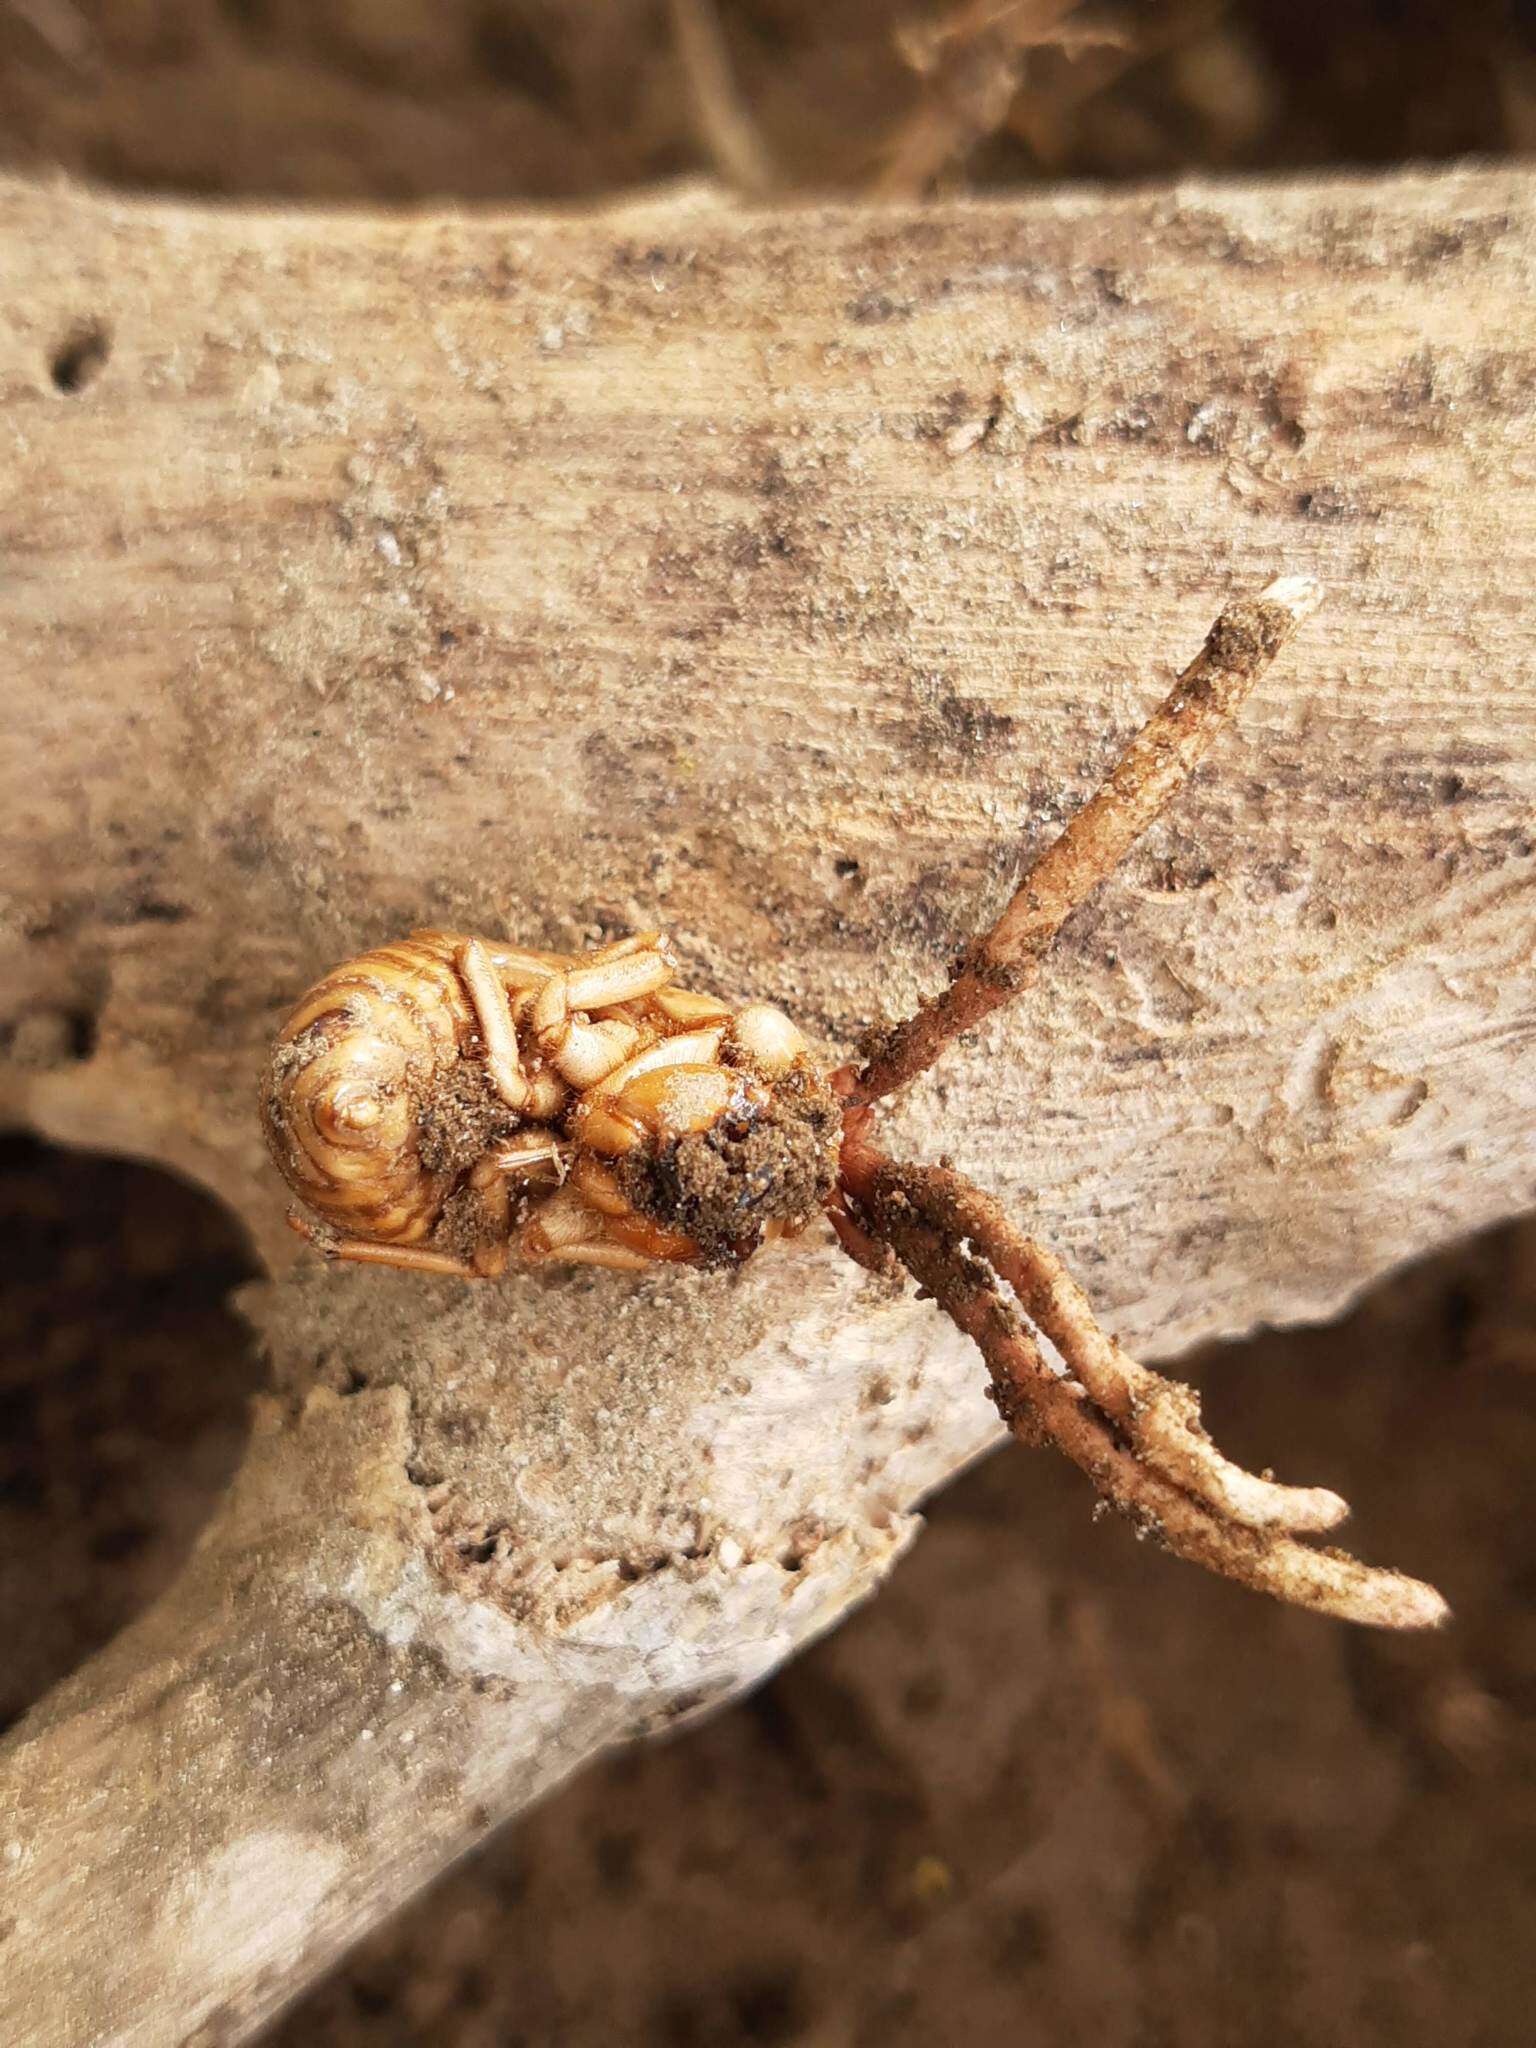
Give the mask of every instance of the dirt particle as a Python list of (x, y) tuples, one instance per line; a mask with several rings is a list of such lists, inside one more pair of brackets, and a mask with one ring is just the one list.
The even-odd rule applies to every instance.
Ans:
[(910, 318), (914, 309), (910, 303), (901, 302), (881, 291), (869, 291), (850, 301), (846, 308), (847, 315), (856, 325), (876, 325)]
[(1257, 661), (1272, 659), (1294, 622), (1283, 607), (1253, 600), (1230, 604), (1215, 622), (1207, 638), (1206, 652), (1213, 667), (1229, 671), (1243, 671)]
[(1323, 485), (1299, 494), (1297, 501), (1297, 510), (1303, 518), (1318, 523), (1338, 523), (1359, 515), (1356, 507), (1346, 493), (1336, 485)]
[(634, 1891), (641, 1839), (634, 1830), (605, 1830), (596, 1839), (593, 1849), (593, 1861), (602, 1889), (612, 1896), (621, 1897)]
[(48, 1071), (91, 1058), (96, 1048), (98, 1027), (95, 1012), (82, 1008), (41, 1008), (24, 1013), (4, 1036), (4, 1049), (11, 1064), (24, 1071)]
[(745, 2041), (772, 2044), (785, 2043), (800, 2037), (806, 2020), (805, 2004), (797, 1977), (787, 1970), (782, 1973), (752, 1978), (738, 1986), (732, 1997), (734, 2015)]

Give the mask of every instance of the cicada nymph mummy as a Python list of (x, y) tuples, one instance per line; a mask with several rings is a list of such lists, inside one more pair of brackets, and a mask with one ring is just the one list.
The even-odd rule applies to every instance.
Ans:
[(307, 992), (279, 1034), (261, 1084), (262, 1119), (273, 1158), (313, 1221), (296, 1211), (290, 1220), (332, 1257), (480, 1277), (498, 1277), (510, 1263), (552, 1260), (639, 1269), (657, 1261), (736, 1264), (768, 1239), (802, 1230), (824, 1207), (836, 1180), (840, 1116), (833, 1093), (792, 1020), (767, 1003), (732, 1006), (676, 985), (674, 960), (658, 933), (639, 934), (579, 956), (534, 952), (467, 935), (425, 929), (347, 961)]

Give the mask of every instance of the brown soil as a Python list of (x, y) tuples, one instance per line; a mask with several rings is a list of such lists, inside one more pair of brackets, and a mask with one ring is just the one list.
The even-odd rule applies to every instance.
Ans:
[[(945, 1493), (916, 1552), (868, 1610), (745, 1704), (688, 1735), (598, 1767), (419, 1901), (277, 2028), (281, 2048), (726, 2048), (771, 2042), (893, 2047), (1040, 2038), (1057, 2048), (1306, 2043), (1309, 2048), (1524, 2048), (1536, 1978), (1528, 1933), (1536, 1903), (1536, 1545), (1524, 1497), (1536, 1443), (1536, 1221), (1400, 1277), (1333, 1330), (1274, 1336), (1210, 1355), (1198, 1373), (1220, 1441), (1350, 1492), (1361, 1550), (1428, 1574), (1451, 1594), (1457, 1621), (1436, 1640), (1372, 1636), (1280, 1609), (1178, 1565), (1092, 1517), (1082, 1483), (1047, 1457), (1005, 1453)], [(163, 1586), (230, 1470), (256, 1365), (210, 1377), (208, 1359), (242, 1357), (223, 1296), (250, 1269), (236, 1229), (212, 1205), (166, 1175), (10, 1138), (0, 1150), (0, 1378), (6, 1417), (0, 1498), (0, 1630), (8, 1644), (0, 1711), (10, 1717)]]
[(0, 1134), (0, 1643), (0, 1729), (116, 1631), (165, 1586), (233, 1470), (245, 1438), (247, 1400), (260, 1382), (260, 1364), (225, 1296), (256, 1269), (229, 1215), (181, 1182), (139, 1165), (46, 1148), (23, 1136)]

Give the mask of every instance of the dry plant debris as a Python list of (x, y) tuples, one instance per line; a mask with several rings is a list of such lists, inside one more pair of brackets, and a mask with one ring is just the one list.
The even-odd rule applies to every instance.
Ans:
[(1082, 19), (1077, 0), (966, 0), (935, 23), (907, 23), (898, 35), (898, 48), (922, 85), (918, 105), (895, 132), (873, 189), (876, 197), (894, 200), (921, 197), (945, 171), (960, 167), (980, 142), (1006, 127), (1019, 97), (1030, 51), (1051, 48), (1071, 59), (1093, 48), (1120, 48), (1127, 39), (1120, 31)]

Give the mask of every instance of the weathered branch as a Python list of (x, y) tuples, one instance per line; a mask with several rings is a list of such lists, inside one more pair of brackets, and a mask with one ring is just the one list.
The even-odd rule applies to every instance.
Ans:
[(931, 988), (1111, 761), (1219, 597), (1283, 570), (1327, 583), (1328, 609), (1022, 995), (902, 1103), (892, 1146), (955, 1159), (1081, 1273), (1109, 1329), (1150, 1357), (1264, 1320), (1324, 1315), (1382, 1269), (1531, 1201), (1536, 675), (1526, 620), (1536, 549), (1527, 309), (1536, 277), (1536, 186), (1518, 173), (744, 218), (687, 200), (584, 221), (237, 215), (0, 187), (0, 387), (8, 436), (3, 621), (11, 746), (0, 765), (0, 1003), (13, 1043), (9, 1112), (67, 1140), (144, 1151), (216, 1186), (249, 1222), (278, 1274), (254, 1308), (274, 1348), (277, 1394), (237, 1487), (179, 1587), (14, 1732), (0, 1754), (0, 2038), (26, 2045), (237, 2040), (450, 1856), (599, 1746), (740, 1687), (867, 1591), (903, 1543), (913, 1503), (996, 1434), (969, 1345), (816, 1242), (717, 1277), (522, 1279), (506, 1288), (298, 1265), (251, 1109), (260, 1052), (285, 1005), (333, 960), (423, 922), (561, 949), (664, 924), (694, 985), (783, 1002), (836, 1052)]

